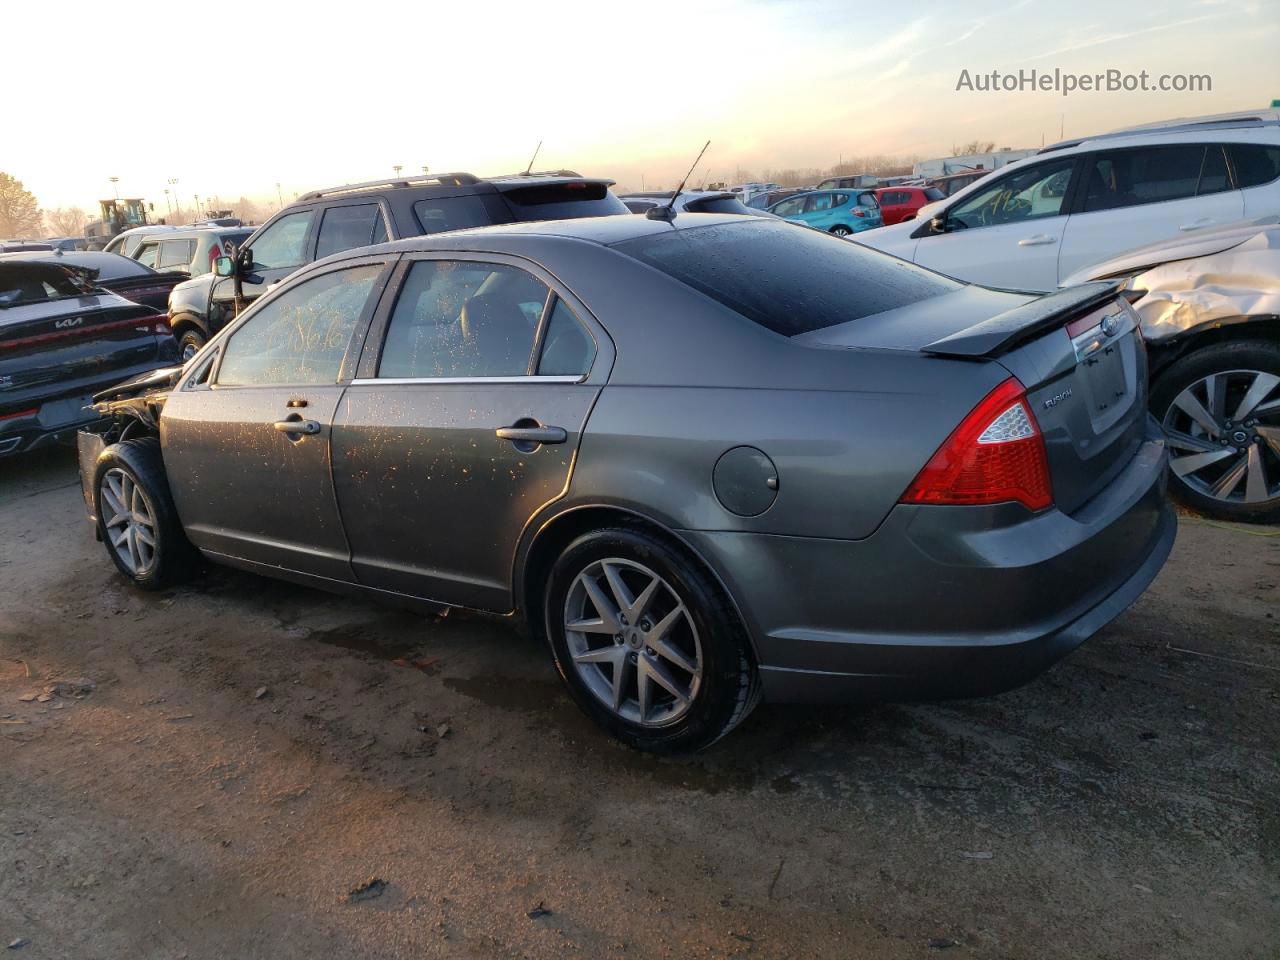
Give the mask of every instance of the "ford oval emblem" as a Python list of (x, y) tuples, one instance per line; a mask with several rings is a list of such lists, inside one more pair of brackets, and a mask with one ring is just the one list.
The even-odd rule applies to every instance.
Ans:
[(1110, 337), (1116, 334), (1120, 326), (1120, 319), (1119, 315), (1109, 315), (1102, 318), (1100, 326), (1101, 332), (1104, 336)]

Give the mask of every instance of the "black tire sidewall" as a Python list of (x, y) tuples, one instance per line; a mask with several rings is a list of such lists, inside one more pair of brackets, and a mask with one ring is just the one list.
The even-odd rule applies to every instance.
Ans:
[[(99, 456), (95, 467), (93, 484), (98, 530), (112, 562), (123, 576), (138, 587), (149, 590), (162, 589), (185, 578), (191, 570), (194, 553), (182, 530), (163, 469), (158, 438), (146, 437), (113, 444), (105, 448)], [(100, 503), (103, 480), (108, 471), (116, 468), (125, 471), (143, 490), (152, 508), (156, 534), (155, 553), (156, 561), (145, 575), (137, 576), (128, 570), (109, 541)]]
[[(628, 745), (651, 752), (672, 753), (696, 750), (716, 740), (733, 724), (744, 685), (744, 670), (752, 669), (745, 651), (745, 638), (725, 595), (709, 574), (677, 547), (643, 530), (608, 528), (583, 535), (569, 545), (558, 558), (547, 581), (543, 605), (544, 626), (557, 669), (578, 706), (602, 726)], [(567, 593), (577, 575), (592, 562), (611, 557), (634, 560), (657, 572), (678, 593), (688, 609), (700, 640), (703, 663), (703, 678), (691, 709), (679, 720), (669, 726), (649, 728), (624, 720), (599, 701), (579, 676), (568, 649), (562, 620)]]
[[(1150, 410), (1162, 427), (1169, 408), (1180, 393), (1191, 384), (1212, 374), (1233, 370), (1256, 370), (1280, 376), (1280, 345), (1254, 339), (1219, 343), (1200, 348), (1177, 359), (1158, 375), (1151, 389)], [(1193, 489), (1170, 471), (1169, 493), (1179, 501), (1207, 515), (1224, 520), (1255, 523), (1280, 523), (1280, 497), (1252, 505), (1224, 502)]]
[(202, 332), (190, 328), (183, 331), (178, 338), (178, 348), (180, 359), (187, 343), (195, 345), (197, 353), (205, 344), (207, 339)]

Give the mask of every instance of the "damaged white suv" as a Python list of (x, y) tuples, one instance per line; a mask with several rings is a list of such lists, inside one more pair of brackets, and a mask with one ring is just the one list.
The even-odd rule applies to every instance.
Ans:
[(1280, 213), (1280, 110), (1267, 110), (1169, 122), (1057, 143), (991, 174), (945, 200), (922, 208), (915, 220), (861, 234), (856, 241), (963, 280), (991, 286), (1040, 291), (1055, 290), (1063, 279), (1090, 265), (1132, 249), (1198, 230)]

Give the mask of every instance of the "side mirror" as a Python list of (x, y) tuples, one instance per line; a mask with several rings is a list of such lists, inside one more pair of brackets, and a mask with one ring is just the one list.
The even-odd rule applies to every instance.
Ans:
[(217, 276), (222, 277), (230, 277), (235, 275), (236, 271), (236, 264), (234, 258), (227, 256), (221, 256), (216, 258), (214, 271)]
[(933, 217), (930, 222), (930, 232), (933, 234), (943, 234), (948, 232), (948, 228), (946, 215), (942, 214)]

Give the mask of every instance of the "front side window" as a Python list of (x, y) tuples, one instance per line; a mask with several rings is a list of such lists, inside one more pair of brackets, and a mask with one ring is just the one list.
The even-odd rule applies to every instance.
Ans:
[(382, 267), (376, 264), (334, 271), (302, 282), (262, 305), (228, 338), (217, 379), (221, 386), (333, 384), (338, 378), (342, 361), (358, 321)]
[(317, 241), (316, 260), (331, 254), (384, 241), (387, 237), (380, 208), (376, 203), (331, 207), (323, 213)]
[(306, 210), (282, 216), (267, 227), (251, 244), (254, 268), (259, 269), (285, 268), (299, 266), (306, 261), (305, 242), (314, 211)]
[(143, 244), (134, 258), (139, 262), (151, 268), (156, 268), (158, 259), (159, 247), (159, 243), (154, 242)]
[(525, 271), (508, 265), (467, 261), (426, 260), (414, 263), (403, 284), (390, 321), (377, 375), (383, 378), (468, 378), (521, 376), (527, 374), (537, 329), (548, 295), (548, 287)]
[(162, 269), (176, 267), (189, 267), (194, 254), (195, 240), (174, 240), (172, 241), (163, 241), (160, 245), (160, 253), (158, 263), (158, 267)]
[(948, 222), (952, 227), (967, 228), (991, 226), (1057, 216), (1062, 212), (1074, 159), (1067, 158), (1026, 168), (1006, 175), (957, 204), (948, 214)]
[(595, 342), (571, 308), (562, 299), (557, 298), (549, 319), (537, 371), (541, 376), (583, 376), (589, 372), (596, 353)]
[[(1103, 152), (1092, 159), (1086, 173), (1084, 211), (1090, 212), (1193, 197), (1199, 192), (1213, 192), (1212, 182), (1219, 179), (1219, 190), (1225, 183), (1225, 170), (1215, 173), (1214, 168), (1220, 160), (1221, 149), (1216, 146), (1209, 148), (1220, 157), (1216, 160), (1207, 157), (1205, 144), (1190, 144)], [(1203, 170), (1210, 175), (1205, 190), (1199, 191)]]

